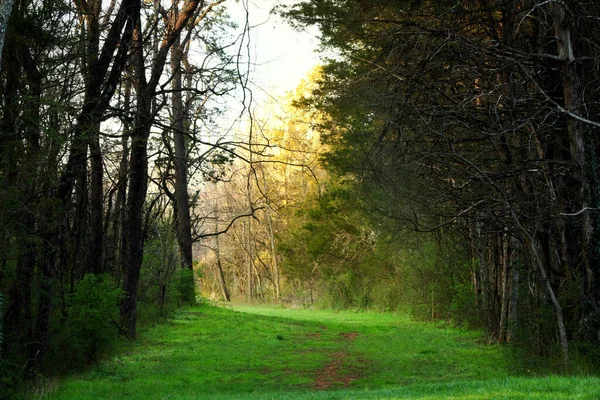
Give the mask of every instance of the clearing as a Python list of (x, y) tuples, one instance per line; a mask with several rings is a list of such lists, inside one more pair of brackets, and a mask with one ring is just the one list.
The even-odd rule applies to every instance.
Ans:
[(237, 306), (224, 308), (203, 305), (181, 309), (170, 323), (154, 327), (142, 333), (139, 342), (86, 372), (65, 379), (37, 394), (37, 399), (158, 399), (500, 399), (600, 399), (600, 379), (596, 377), (531, 377), (515, 376), (517, 368), (511, 364), (508, 352), (498, 345), (486, 345), (480, 333), (413, 321), (404, 314), (310, 310), (294, 310), (271, 307)]

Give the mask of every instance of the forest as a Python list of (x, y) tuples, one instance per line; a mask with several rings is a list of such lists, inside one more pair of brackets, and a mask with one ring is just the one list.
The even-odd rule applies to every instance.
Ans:
[(600, 138), (600, 10), (596, 0), (300, 0), (273, 4), (272, 12), (299, 30), (318, 27), (321, 59), (292, 93), (256, 108), (252, 98), (252, 24), (233, 21), (228, 6), (248, 10), (248, 0), (1, 0), (0, 9), (0, 399), (35, 376), (62, 374), (91, 365), (120, 338), (136, 339), (140, 327), (163, 321), (179, 306), (197, 302), (268, 304), (320, 309), (404, 312), (416, 319), (484, 330), (487, 342), (507, 345), (521, 360), (551, 360), (557, 371), (568, 371), (576, 364), (600, 369)]

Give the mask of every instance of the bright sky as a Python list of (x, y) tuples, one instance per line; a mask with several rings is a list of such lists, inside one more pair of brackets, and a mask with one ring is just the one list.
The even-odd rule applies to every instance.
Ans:
[(318, 31), (313, 29), (300, 32), (293, 29), (277, 15), (270, 14), (271, 9), (278, 4), (292, 4), (298, 2), (294, 0), (241, 0), (236, 2), (232, 0), (229, 4), (230, 15), (243, 27), (245, 19), (245, 12), (244, 3), (248, 3), (250, 24), (253, 28), (250, 33), (251, 58), (254, 65), (254, 70), (251, 76), (253, 84), (252, 89), (255, 101), (260, 104), (271, 96), (275, 97), (284, 95), (286, 91), (292, 91), (306, 75), (310, 69), (318, 63), (318, 56), (315, 52), (318, 42)]

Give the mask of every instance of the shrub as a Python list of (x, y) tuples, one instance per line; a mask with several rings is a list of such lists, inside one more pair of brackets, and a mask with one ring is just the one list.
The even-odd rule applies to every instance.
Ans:
[(185, 268), (181, 268), (177, 276), (172, 285), (175, 293), (177, 297), (179, 305), (186, 304), (190, 304), (195, 302), (196, 298), (194, 280), (194, 273), (192, 270)]
[[(182, 286), (183, 281), (179, 259), (179, 251), (175, 235), (168, 220), (158, 220), (152, 226), (150, 236), (144, 245), (144, 256), (140, 279), (140, 284), (138, 295), (141, 323), (155, 323), (168, 315), (175, 307), (181, 303), (180, 298), (182, 291), (188, 293)], [(193, 290), (193, 280), (190, 276), (189, 283)]]
[(16, 399), (20, 388), (22, 384), (21, 380), (18, 378), (21, 376), (19, 367), (15, 363), (0, 357), (0, 399)]
[(453, 285), (454, 292), (451, 307), (452, 317), (458, 325), (465, 320), (468, 326), (475, 328), (483, 326), (483, 317), (481, 314), (481, 307), (477, 307), (476, 302), (476, 297), (472, 283), (468, 282), (458, 282)]
[(66, 318), (56, 335), (57, 339), (55, 357), (59, 357), (62, 363), (67, 369), (91, 362), (102, 352), (106, 350), (117, 339), (118, 331), (119, 305), (123, 295), (122, 290), (114, 285), (109, 276), (88, 274), (79, 282), (75, 285), (74, 292), (67, 296)]

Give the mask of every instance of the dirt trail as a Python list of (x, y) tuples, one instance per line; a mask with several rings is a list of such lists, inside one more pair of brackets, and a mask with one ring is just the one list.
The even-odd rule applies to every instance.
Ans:
[[(348, 354), (342, 350), (332, 353), (331, 360), (322, 369), (318, 370), (313, 384), (313, 388), (323, 390), (335, 386), (341, 386), (348, 387), (353, 381), (357, 380), (359, 376), (354, 371), (345, 369), (344, 365), (348, 357)], [(340, 335), (340, 339), (350, 343), (355, 340), (359, 334), (355, 332), (342, 333)], [(318, 336), (312, 336), (318, 339)]]

